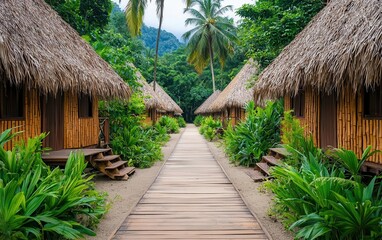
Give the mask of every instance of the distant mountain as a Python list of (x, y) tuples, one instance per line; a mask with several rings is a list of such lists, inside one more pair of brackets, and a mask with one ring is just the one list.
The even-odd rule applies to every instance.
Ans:
[[(168, 32), (164, 30), (161, 30), (161, 34), (160, 39), (158, 52), (160, 56), (161, 56), (166, 53), (172, 52), (176, 50), (183, 45), (173, 34)], [(147, 47), (155, 50), (156, 41), (157, 33), (157, 28), (151, 27), (144, 25), (143, 26), (140, 33), (142, 33), (140, 38), (141, 38), (145, 45)]]

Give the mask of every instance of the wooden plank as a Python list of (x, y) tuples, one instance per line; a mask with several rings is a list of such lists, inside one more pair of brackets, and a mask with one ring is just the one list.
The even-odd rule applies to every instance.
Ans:
[(158, 177), (117, 231), (113, 239), (268, 239), (266, 234), (245, 204), (213, 157), (205, 141), (195, 127), (188, 126), (179, 141), (174, 151), (162, 169)]

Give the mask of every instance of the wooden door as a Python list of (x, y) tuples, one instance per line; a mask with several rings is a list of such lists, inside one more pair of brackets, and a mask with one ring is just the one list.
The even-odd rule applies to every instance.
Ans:
[(64, 148), (64, 98), (63, 93), (59, 93), (55, 96), (49, 95), (41, 97), (41, 110), (42, 114), (41, 118), (42, 124), (41, 128), (43, 132), (49, 133), (43, 142), (43, 146), (46, 147), (52, 148), (52, 150), (59, 150)]
[(337, 107), (336, 94), (334, 93), (330, 95), (324, 94), (326, 93), (321, 93), (320, 98), (320, 148), (327, 148), (328, 146), (337, 147)]

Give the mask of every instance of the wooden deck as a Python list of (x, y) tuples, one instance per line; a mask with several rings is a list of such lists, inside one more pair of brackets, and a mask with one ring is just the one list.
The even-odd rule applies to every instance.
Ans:
[(146, 193), (132, 212), (125, 220), (112, 239), (268, 239), (266, 234), (249, 210), (214, 158), (205, 141), (194, 126), (188, 126), (182, 136), (172, 154), (162, 169), (157, 179)]
[(42, 158), (46, 163), (55, 164), (65, 164), (71, 152), (77, 152), (75, 151), (82, 152), (84, 155), (86, 160), (90, 160), (92, 156), (94, 156), (100, 153), (106, 152), (111, 150), (108, 148), (83, 148), (81, 149), (65, 149), (53, 151), (49, 151), (45, 152), (42, 154)]

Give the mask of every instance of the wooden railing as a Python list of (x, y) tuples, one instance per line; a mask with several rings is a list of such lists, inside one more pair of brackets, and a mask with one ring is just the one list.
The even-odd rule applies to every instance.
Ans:
[(110, 134), (109, 123), (109, 119), (106, 117), (99, 117), (99, 124), (100, 128), (99, 137), (99, 146), (102, 147), (106, 146), (110, 144)]

